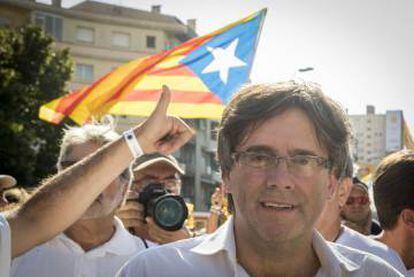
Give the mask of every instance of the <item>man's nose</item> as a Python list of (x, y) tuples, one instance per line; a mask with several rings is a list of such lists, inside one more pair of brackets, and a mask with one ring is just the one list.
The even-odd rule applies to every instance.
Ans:
[(278, 163), (271, 167), (272, 168), (267, 169), (267, 180), (266, 180), (268, 188), (274, 188), (285, 189), (290, 190), (294, 188), (294, 185), (291, 179), (291, 176), (285, 160), (279, 160)]

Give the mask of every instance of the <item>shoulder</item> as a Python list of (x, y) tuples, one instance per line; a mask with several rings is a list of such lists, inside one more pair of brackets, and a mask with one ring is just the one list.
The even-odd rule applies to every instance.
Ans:
[(361, 276), (402, 276), (402, 274), (393, 267), (390, 264), (379, 257), (370, 253), (335, 243), (330, 243), (330, 247), (336, 252), (341, 264), (344, 265), (350, 271), (358, 270)]
[(386, 245), (366, 236), (363, 235), (349, 228), (344, 226), (343, 232), (341, 236), (338, 238), (337, 243), (343, 245), (348, 246), (362, 250), (369, 249), (375, 249), (379, 251), (383, 251), (386, 252), (388, 248)]
[(398, 254), (392, 249), (386, 245), (369, 237), (363, 235), (355, 231), (345, 227), (343, 235), (338, 239), (337, 243), (342, 245), (363, 251), (370, 253), (381, 258), (390, 264), (398, 270), (404, 270), (405, 267), (401, 259)]
[(186, 266), (191, 265), (193, 260), (196, 259), (197, 254), (194, 253), (190, 250), (199, 244), (203, 241), (203, 235), (202, 237), (192, 238), (147, 249), (134, 256), (122, 269), (121, 276), (165, 276), (165, 270), (168, 269), (170, 273), (175, 272), (184, 272), (187, 270)]

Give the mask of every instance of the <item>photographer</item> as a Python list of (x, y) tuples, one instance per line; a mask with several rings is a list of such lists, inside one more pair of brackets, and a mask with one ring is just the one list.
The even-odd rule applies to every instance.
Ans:
[(141, 154), (137, 149), (141, 149), (143, 153), (158, 151), (165, 153), (173, 153), (192, 137), (194, 131), (178, 118), (166, 115), (171, 96), (169, 89), (165, 85), (160, 99), (152, 114), (146, 121), (115, 141), (104, 146), (92, 154), (47, 180), (31, 198), (18, 209), (4, 214), (0, 214), (0, 276), (9, 276), (10, 261), (12, 257), (19, 256), (33, 247), (51, 239), (76, 221), (88, 208), (91, 204), (111, 182), (124, 171), (135, 157)]
[[(153, 242), (160, 244), (164, 244), (191, 237), (191, 232), (185, 225), (176, 227), (180, 229), (174, 231), (170, 231), (163, 228), (157, 224), (152, 216), (145, 216), (145, 205), (139, 202), (139, 196), (141, 192), (141, 199), (143, 192), (147, 188), (152, 185), (160, 184), (162, 188), (166, 189), (172, 195), (179, 196), (181, 188), (181, 182), (180, 175), (184, 174), (177, 161), (172, 155), (165, 155), (158, 153), (151, 154), (146, 154), (138, 158), (134, 164), (133, 169), (134, 179), (128, 197), (126, 204), (119, 209), (117, 215), (132, 234), (138, 236), (143, 240)], [(183, 213), (188, 212), (182, 199), (178, 206), (183, 208)]]

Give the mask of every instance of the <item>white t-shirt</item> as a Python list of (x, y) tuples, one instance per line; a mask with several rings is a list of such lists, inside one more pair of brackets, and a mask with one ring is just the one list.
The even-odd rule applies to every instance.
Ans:
[(336, 243), (356, 249), (370, 253), (375, 255), (381, 258), (387, 262), (403, 274), (407, 271), (403, 262), (399, 255), (396, 251), (384, 244), (361, 234), (345, 226), (341, 226), (341, 233), (335, 242)]
[(9, 225), (6, 219), (3, 214), (0, 214), (0, 276), (9, 276), (11, 260), (11, 235)]
[(109, 276), (113, 277), (126, 261), (134, 255), (145, 249), (144, 244), (141, 239), (130, 234), (124, 227), (119, 219), (115, 217), (115, 223), (116, 231), (109, 241), (97, 247), (86, 252), (75, 242), (62, 233), (53, 239), (37, 247), (14, 259), (12, 263), (11, 276), (32, 277), (45, 277), (49, 276), (70, 277), (77, 277), (86, 276), (90, 277), (97, 276)]
[[(233, 219), (231, 216), (216, 232), (196, 238), (188, 239), (146, 250), (142, 252), (130, 260), (123, 268), (118, 276), (146, 276), (150, 277), (177, 276), (183, 277), (188, 276), (204, 276), (208, 277), (213, 276), (231, 276), (244, 277), (249, 276), (242, 266), (237, 262), (236, 247), (233, 230), (234, 224)], [(325, 241), (320, 234), (315, 231), (313, 238), (312, 245), (321, 264), (317, 277), (328, 276), (351, 276), (355, 277), (376, 276), (403, 276), (398, 271), (379, 258), (371, 254)]]

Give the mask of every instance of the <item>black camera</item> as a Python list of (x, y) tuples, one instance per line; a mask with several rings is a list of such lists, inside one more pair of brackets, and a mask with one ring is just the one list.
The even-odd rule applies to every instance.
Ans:
[(185, 202), (181, 196), (173, 195), (160, 183), (151, 183), (144, 187), (139, 194), (138, 201), (140, 203), (144, 206), (144, 215), (145, 217), (149, 216), (153, 218), (154, 222), (163, 229), (169, 231), (175, 231), (181, 229), (188, 216), (188, 210)]

